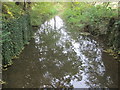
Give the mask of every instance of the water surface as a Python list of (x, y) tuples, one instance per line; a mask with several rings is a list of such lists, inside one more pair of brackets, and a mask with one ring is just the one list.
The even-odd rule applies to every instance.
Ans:
[(21, 54), (18, 59), (14, 60), (14, 63), (7, 71), (3, 72), (3, 79), (7, 81), (7, 83), (2, 87), (7, 88), (42, 88), (46, 87), (51, 88), (68, 87), (81, 88), (117, 88), (118, 82), (118, 66), (117, 62), (113, 59), (113, 57), (104, 52), (102, 47), (104, 46), (103, 44), (96, 40), (91, 37), (79, 35), (79, 33), (75, 31), (77, 33), (72, 33), (65, 25), (64, 21), (58, 16), (56, 16), (53, 18), (41, 25), (40, 29), (34, 34), (34, 39), (32, 39), (29, 45), (25, 47), (25, 48)]

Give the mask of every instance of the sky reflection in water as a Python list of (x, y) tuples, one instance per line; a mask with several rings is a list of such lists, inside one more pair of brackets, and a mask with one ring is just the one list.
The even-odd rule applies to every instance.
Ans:
[[(40, 29), (35, 33), (35, 41), (36, 45), (35, 47), (40, 50), (38, 51), (42, 54), (41, 55), (39, 58), (40, 63), (42, 63), (43, 69), (47, 72), (44, 74), (44, 78), (47, 79), (47, 78), (50, 80), (49, 83), (52, 87), (67, 87), (82, 88), (97, 87), (95, 88), (102, 87), (109, 87), (113, 82), (110, 76), (105, 76), (105, 69), (106, 71), (104, 64), (102, 60), (102, 49), (96, 41), (86, 36), (76, 36), (78, 37), (77, 40), (75, 40), (71, 37), (73, 36), (68, 33), (70, 33), (65, 25), (62, 19), (58, 16), (57, 16), (53, 18), (48, 22), (47, 20), (44, 24), (42, 24)], [(49, 62), (49, 66), (47, 62)], [(57, 75), (57, 76), (55, 75), (56, 73)], [(45, 68), (46, 66), (46, 70)]]

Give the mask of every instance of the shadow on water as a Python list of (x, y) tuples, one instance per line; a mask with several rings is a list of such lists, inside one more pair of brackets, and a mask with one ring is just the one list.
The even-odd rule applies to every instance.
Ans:
[[(71, 34), (65, 25), (62, 19), (58, 16), (57, 16), (48, 21), (47, 21), (43, 24), (42, 24), (40, 29), (35, 33), (34, 37), (35, 38), (31, 40), (30, 45), (26, 46), (26, 47), (19, 57), (18, 59), (14, 60), (14, 63), (7, 71), (3, 72), (3, 79), (7, 81), (7, 83), (2, 87), (7, 88), (41, 88), (45, 87), (54, 88), (64, 87), (85, 88), (91, 88), (89, 87), (96, 88), (117, 88), (118, 83), (118, 65), (116, 61), (115, 62), (111, 55), (110, 57), (107, 53), (102, 52), (102, 46), (95, 40), (90, 37), (78, 35)], [(73, 37), (77, 37), (74, 40)]]

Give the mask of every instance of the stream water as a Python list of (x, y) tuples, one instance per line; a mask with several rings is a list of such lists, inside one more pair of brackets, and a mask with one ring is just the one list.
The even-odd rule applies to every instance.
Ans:
[(80, 88), (117, 88), (118, 86), (118, 64), (113, 58), (113, 57), (104, 52), (103, 51), (103, 44), (96, 40), (90, 37), (86, 36), (79, 35), (78, 31), (75, 33), (71, 33), (65, 25), (63, 21), (59, 16), (55, 16), (55, 17), (41, 25), (40, 29), (35, 32), (34, 37), (35, 38), (31, 40), (29, 45), (25, 46), (25, 48), (21, 54), (20, 54), (19, 58), (13, 61), (15, 63), (10, 67), (9, 67), (7, 71), (3, 71), (3, 78), (7, 83), (2, 87), (5, 88), (46, 88), (44, 87), (51, 88), (69, 87)]

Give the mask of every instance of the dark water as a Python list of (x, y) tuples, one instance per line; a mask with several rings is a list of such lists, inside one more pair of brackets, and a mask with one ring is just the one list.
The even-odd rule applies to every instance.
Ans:
[(47, 87), (51, 88), (62, 87), (86, 88), (117, 88), (118, 86), (118, 63), (114, 60), (112, 56), (111, 56), (106, 53), (102, 52), (103, 48), (102, 49), (103, 45), (94, 39), (90, 37), (85, 36), (81, 36), (78, 32), (74, 33), (70, 33), (70, 32), (65, 25), (62, 19), (58, 16), (57, 16), (49, 21), (46, 21), (45, 23), (41, 25), (41, 27), (35, 34), (29, 45), (25, 47), (24, 51), (21, 54), (18, 59), (14, 60), (14, 63), (7, 71), (3, 72), (3, 79), (7, 81), (7, 83), (2, 87), (9, 88), (40, 88)]

